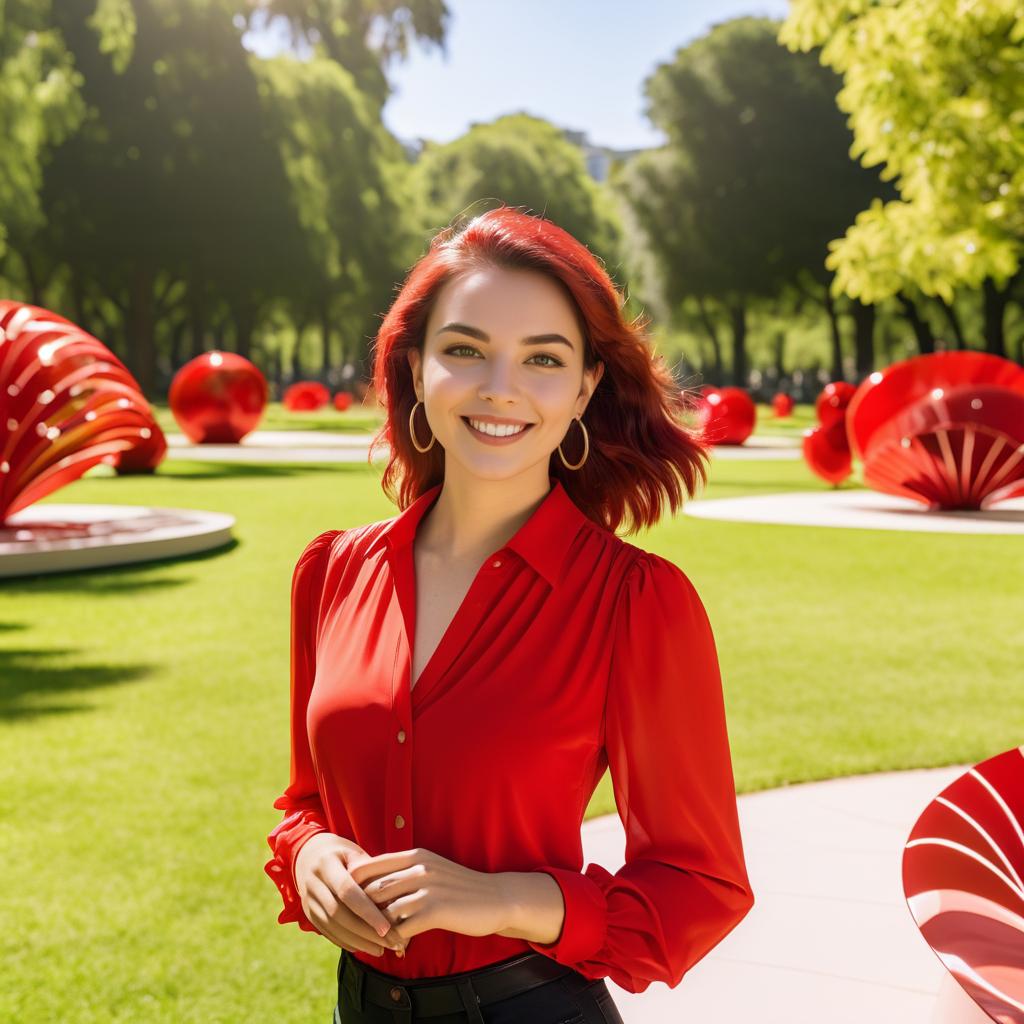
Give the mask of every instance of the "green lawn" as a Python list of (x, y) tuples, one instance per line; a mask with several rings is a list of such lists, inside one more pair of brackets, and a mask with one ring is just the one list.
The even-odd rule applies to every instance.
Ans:
[[(236, 542), (226, 549), (170, 562), (4, 582), (0, 588), (2, 687), (0, 854), (6, 867), (0, 914), (0, 1020), (98, 1022), (329, 1021), (337, 947), (276, 923), (280, 896), (261, 868), (269, 852), (264, 837), (281, 816), (270, 804), (287, 782), (289, 574), (303, 545), (321, 530), (363, 523), (395, 512), (379, 489), (379, 465), (211, 465), (167, 459), (156, 475), (118, 478), (100, 469), (45, 500), (181, 505), (235, 514)], [(631, 541), (674, 559), (692, 577), (709, 611), (719, 647), (738, 785), (741, 791), (844, 774), (979, 760), (1020, 742), (1023, 730), (1020, 538), (715, 523), (682, 515)], [(717, 461), (706, 497), (823, 487), (799, 461)], [(615, 810), (608, 776), (591, 802), (590, 815)]]

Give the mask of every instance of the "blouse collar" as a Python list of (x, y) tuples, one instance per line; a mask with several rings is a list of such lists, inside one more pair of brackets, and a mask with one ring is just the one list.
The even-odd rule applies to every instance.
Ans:
[[(587, 518), (567, 493), (559, 479), (549, 476), (551, 488), (540, 504), (505, 545), (518, 554), (554, 587), (561, 580), (566, 556), (577, 533)], [(386, 540), (392, 553), (413, 541), (418, 524), (441, 491), (443, 483), (438, 483), (428, 489), (397, 515), (387, 520), (368, 547), (367, 555), (374, 553)]]

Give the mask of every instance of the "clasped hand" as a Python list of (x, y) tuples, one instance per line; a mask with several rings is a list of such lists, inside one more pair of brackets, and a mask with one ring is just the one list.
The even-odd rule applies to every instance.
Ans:
[(417, 849), (385, 853), (374, 857), (354, 858), (349, 865), (349, 874), (384, 914), (405, 946), (414, 935), (437, 928), (472, 936), (483, 936), (497, 933), (508, 927), (509, 901), (500, 873), (480, 872), (463, 866), (429, 850)]

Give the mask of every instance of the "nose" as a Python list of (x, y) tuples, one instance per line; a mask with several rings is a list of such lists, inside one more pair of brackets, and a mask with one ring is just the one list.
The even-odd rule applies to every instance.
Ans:
[(511, 362), (495, 359), (489, 362), (488, 368), (479, 388), (479, 394), (481, 398), (497, 403), (515, 401), (519, 396), (519, 389), (515, 376), (514, 368)]

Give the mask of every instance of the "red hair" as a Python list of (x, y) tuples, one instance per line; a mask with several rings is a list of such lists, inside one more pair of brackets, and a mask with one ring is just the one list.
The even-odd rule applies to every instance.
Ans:
[[(425, 454), (416, 450), (409, 437), (409, 413), (417, 402), (406, 352), (415, 345), (422, 353), (427, 320), (439, 290), (450, 278), (483, 266), (541, 271), (563, 285), (572, 301), (584, 335), (584, 364), (590, 370), (601, 360), (606, 366), (582, 416), (589, 433), (589, 455), (580, 470), (567, 470), (553, 451), (549, 470), (585, 515), (614, 533), (628, 515), (631, 533), (660, 521), (666, 500), (673, 513), (706, 482), (710, 447), (699, 430), (689, 428), (681, 417), (697, 406), (689, 392), (680, 389), (661, 356), (655, 355), (645, 330), (649, 321), (642, 316), (629, 323), (622, 317), (623, 298), (598, 259), (581, 242), (549, 220), (503, 206), (476, 216), (460, 229), (453, 224), (441, 230), (412, 269), (383, 320), (374, 343), (374, 386), (387, 419), (370, 444), (370, 461), (377, 446), (386, 442), (391, 452), (381, 483), (385, 492), (402, 509), (444, 478), (444, 451), (438, 444)], [(579, 429), (571, 424), (563, 449), (569, 462), (578, 463), (584, 449)]]

